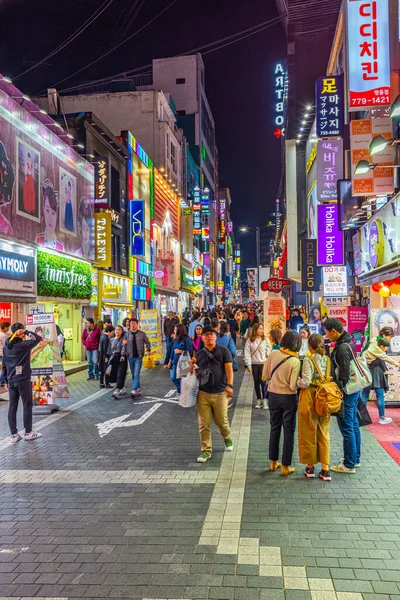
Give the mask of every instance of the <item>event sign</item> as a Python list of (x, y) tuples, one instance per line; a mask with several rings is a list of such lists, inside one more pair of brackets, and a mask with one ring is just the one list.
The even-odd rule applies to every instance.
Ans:
[(348, 83), (349, 93), (349, 111), (358, 111), (370, 108), (382, 108), (391, 104), (390, 95), (390, 54), (389, 13), (388, 0), (347, 0), (347, 35), (349, 71)]
[(131, 254), (134, 256), (145, 256), (145, 200), (129, 200), (130, 214), (130, 240)]
[(334, 76), (327, 76), (319, 77), (316, 81), (316, 119), (317, 137), (321, 138), (334, 137), (343, 137), (344, 127), (344, 90), (343, 75), (338, 75)]
[(301, 257), (300, 255), (301, 265), (301, 291), (319, 291), (321, 283), (321, 268), (317, 266), (317, 239), (301, 239), (300, 242)]
[(336, 265), (342, 265), (344, 262), (344, 237), (343, 232), (339, 229), (338, 218), (338, 204), (333, 204), (317, 205), (318, 217), (318, 235), (317, 240), (318, 254), (318, 258), (317, 262), (319, 266)]
[(336, 200), (338, 196), (337, 187), (337, 181), (343, 177), (343, 168), (344, 164), (343, 155), (343, 140), (323, 140), (318, 144), (317, 151), (317, 200), (321, 202)]
[(348, 297), (347, 269), (346, 266), (323, 267), (323, 297)]
[(329, 306), (328, 309), (328, 318), (331, 318), (338, 319), (346, 330), (348, 329), (348, 307), (337, 307)]

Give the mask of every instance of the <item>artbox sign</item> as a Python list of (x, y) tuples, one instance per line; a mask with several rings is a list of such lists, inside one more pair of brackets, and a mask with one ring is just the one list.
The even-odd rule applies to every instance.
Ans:
[(317, 239), (300, 239), (301, 259), (301, 291), (319, 291), (321, 283), (321, 268), (317, 266)]
[(323, 267), (323, 297), (348, 297), (347, 271), (346, 266)]
[(389, 21), (388, 0), (347, 0), (347, 36), (349, 63), (349, 110), (354, 111), (386, 106), (390, 106), (390, 96)]
[(339, 139), (338, 140), (322, 141), (318, 144), (317, 153), (317, 199), (321, 202), (331, 201), (337, 199), (337, 181), (343, 178), (343, 140)]
[(145, 204), (144, 200), (129, 200), (130, 214), (130, 238), (131, 254), (134, 256), (145, 256)]
[[(390, 117), (383, 117), (381, 118), (359, 120), (351, 120), (350, 125), (351, 159), (351, 172), (353, 191), (353, 196), (359, 196), (383, 194), (389, 194), (394, 192), (394, 169), (389, 165), (393, 165), (394, 153), (393, 147), (389, 144), (383, 151), (371, 157), (369, 151), (369, 147), (373, 138), (380, 135), (388, 139), (392, 138), (392, 123)], [(366, 173), (356, 175), (354, 172), (357, 165), (361, 160), (365, 160), (369, 163), (375, 163), (377, 166)]]
[(285, 71), (283, 63), (277, 63), (275, 67), (274, 76), (275, 74), (275, 83), (274, 88), (275, 100), (274, 121), (275, 125), (281, 128), (284, 124), (284, 103), (285, 81)]
[(342, 265), (344, 262), (344, 239), (343, 232), (339, 230), (338, 221), (338, 204), (327, 204), (325, 205), (318, 205), (318, 234), (317, 238), (318, 254), (318, 265), (322, 266), (331, 265)]
[(316, 82), (316, 120), (317, 136), (321, 138), (332, 137), (343, 137), (344, 125), (344, 92), (343, 75), (326, 77), (328, 76), (319, 77)]

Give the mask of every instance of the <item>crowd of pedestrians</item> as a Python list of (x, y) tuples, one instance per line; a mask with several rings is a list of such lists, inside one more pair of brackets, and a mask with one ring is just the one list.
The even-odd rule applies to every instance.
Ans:
[[(227, 410), (232, 406), (234, 374), (239, 368), (236, 358), (239, 336), (243, 351), (244, 367), (252, 375), (255, 397), (254, 408), (268, 410), (270, 419), (269, 456), (271, 472), (281, 469), (283, 477), (296, 472), (292, 464), (297, 418), (299, 459), (304, 466), (304, 474), (308, 479), (316, 476), (315, 465), (322, 464), (318, 476), (325, 481), (331, 480), (331, 472), (351, 474), (361, 465), (361, 441), (359, 411), (368, 401), (371, 390), (375, 390), (380, 424), (388, 424), (392, 420), (385, 416), (384, 395), (388, 388), (387, 363), (399, 366), (397, 362), (387, 354), (394, 331), (386, 326), (368, 344), (364, 352), (365, 368), (359, 361), (351, 337), (338, 319), (320, 319), (314, 308), (313, 313), (319, 333), (314, 333), (305, 323), (300, 310), (294, 310), (288, 319), (286, 334), (280, 328), (264, 328), (262, 307), (229, 305), (208, 311), (186, 309), (180, 316), (170, 311), (163, 323), (165, 342), (164, 368), (168, 369), (178, 397), (182, 392), (182, 378), (195, 372), (198, 382), (198, 419), (201, 447), (198, 462), (206, 462), (212, 455), (211, 424), (214, 420), (224, 440), (226, 452), (233, 449)], [(115, 326), (109, 320), (96, 322), (88, 317), (82, 336), (88, 363), (88, 380), (98, 380), (101, 388), (114, 388), (112, 396), (117, 400), (127, 395), (125, 383), (129, 365), (132, 376), (131, 399), (142, 395), (140, 377), (144, 357), (151, 354), (150, 341), (135, 317)], [(30, 352), (41, 340), (40, 336), (25, 331), (21, 324), (2, 323), (0, 327), (0, 353), (3, 367), (0, 376), (10, 392), (9, 422), (12, 442), (21, 439), (15, 426), (18, 401), (21, 396), (24, 408), (25, 439), (35, 439), (41, 435), (32, 432), (32, 411), (30, 373)], [(330, 468), (330, 424), (332, 413), (336, 418), (343, 440), (343, 458)], [(280, 456), (281, 436), (284, 440)]]

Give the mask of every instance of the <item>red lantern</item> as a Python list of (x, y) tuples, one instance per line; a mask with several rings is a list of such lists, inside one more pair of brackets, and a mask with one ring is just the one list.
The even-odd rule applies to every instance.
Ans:
[(376, 283), (371, 286), (373, 291), (375, 292), (379, 292), (379, 290), (383, 287), (383, 283)]

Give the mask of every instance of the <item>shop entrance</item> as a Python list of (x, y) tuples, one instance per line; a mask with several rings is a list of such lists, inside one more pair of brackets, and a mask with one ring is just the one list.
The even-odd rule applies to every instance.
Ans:
[(45, 312), (54, 312), (56, 323), (60, 328), (65, 340), (63, 362), (70, 363), (78, 363), (82, 360), (83, 352), (83, 347), (81, 342), (82, 328), (82, 307), (74, 303), (60, 303), (56, 304), (45, 302)]

